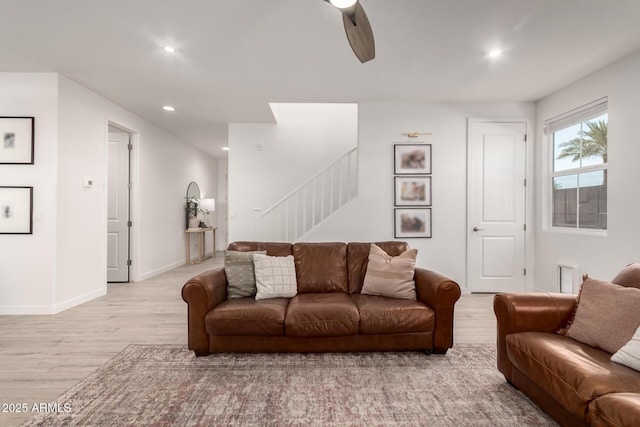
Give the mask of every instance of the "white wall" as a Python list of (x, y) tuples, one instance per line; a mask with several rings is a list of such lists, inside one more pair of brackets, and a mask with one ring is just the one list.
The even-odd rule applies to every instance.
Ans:
[[(183, 264), (185, 259), (184, 238), (184, 203), (187, 186), (193, 181), (198, 183), (202, 197), (217, 197), (217, 160), (181, 141), (176, 137), (68, 79), (61, 76), (60, 94), (61, 116), (61, 138), (68, 135), (68, 144), (76, 153), (84, 151), (93, 162), (85, 165), (75, 160), (71, 153), (61, 157), (60, 163), (65, 165), (60, 175), (60, 211), (73, 204), (76, 199), (91, 192), (98, 199), (92, 226), (92, 238), (102, 241), (94, 248), (97, 253), (89, 254), (76, 248), (60, 248), (58, 256), (68, 256), (69, 260), (79, 257), (89, 264), (100, 263), (86, 268), (88, 274), (93, 271), (94, 283), (104, 283), (106, 279), (106, 267), (101, 268), (106, 261), (106, 148), (105, 141), (109, 122), (122, 127), (133, 134), (133, 214), (133, 280), (141, 280)], [(69, 270), (59, 281), (66, 286), (73, 282), (75, 268), (71, 268), (72, 263), (68, 261)], [(81, 187), (83, 176), (92, 176), (95, 180), (94, 189), (88, 190)], [(73, 231), (73, 224), (67, 222), (61, 230)], [(74, 287), (73, 294), (78, 295), (79, 289)]]
[[(592, 277), (610, 281), (618, 271), (628, 263), (640, 261), (640, 228), (638, 224), (638, 212), (640, 208), (640, 192), (636, 191), (640, 180), (638, 130), (638, 110), (640, 103), (640, 51), (629, 56), (539, 101), (537, 105), (536, 172), (537, 189), (536, 194), (536, 271), (537, 285), (540, 290), (557, 291), (557, 263), (564, 263), (578, 266), (581, 274), (587, 273)], [(543, 189), (547, 182), (548, 164), (547, 140), (543, 134), (543, 121), (570, 110), (607, 95), (609, 102), (608, 149), (608, 224), (607, 237), (570, 234), (544, 230), (543, 220), (547, 203)]]
[(254, 209), (266, 210), (310, 177), (357, 145), (357, 106), (353, 104), (276, 104), (275, 109), (277, 124), (230, 124), (229, 132), (229, 241), (248, 240), (260, 240), (260, 213)]
[(54, 302), (54, 278), (56, 266), (55, 252), (56, 240), (56, 182), (58, 134), (58, 80), (56, 74), (19, 73), (0, 73), (0, 116), (35, 116), (35, 158), (34, 165), (0, 165), (0, 186), (34, 186), (34, 219), (32, 235), (0, 235), (0, 314), (13, 314), (46, 311)]
[[(528, 118), (533, 124), (535, 107), (533, 103), (507, 103), (456, 105), (402, 102), (361, 102), (358, 109), (359, 196), (307, 237), (306, 241), (365, 241), (394, 240), (393, 197), (393, 143), (409, 141), (401, 133), (418, 131), (434, 133), (428, 140), (433, 147), (433, 239), (407, 239), (411, 246), (419, 249), (418, 264), (445, 273), (466, 287), (466, 169), (467, 119), (473, 117)], [(279, 125), (234, 125), (230, 131), (230, 182), (231, 212), (238, 212), (239, 218), (230, 222), (230, 240), (260, 240), (257, 225), (258, 216), (250, 210), (255, 206), (264, 206), (263, 191), (279, 189), (278, 194), (283, 195), (296, 183), (306, 178), (326, 164), (325, 159), (318, 156), (311, 145), (302, 145), (297, 139), (281, 141), (276, 127), (287, 125), (283, 120)], [(288, 170), (288, 161), (278, 160), (282, 149), (289, 150), (295, 144), (296, 155), (306, 160), (294, 181)], [(266, 141), (271, 151), (262, 154), (252, 151), (255, 143)], [(320, 145), (333, 143), (320, 135), (315, 139)], [(304, 176), (305, 168), (310, 173)]]
[[(467, 179), (467, 119), (473, 117), (492, 118), (527, 118), (534, 121), (534, 105), (530, 103), (454, 104), (413, 103), (409, 102), (361, 102), (359, 106), (359, 197), (310, 236), (311, 240), (363, 241), (406, 240), (413, 247), (418, 249), (417, 265), (441, 272), (455, 279), (466, 291)], [(409, 132), (432, 132), (432, 136), (420, 139), (432, 145), (432, 239), (394, 239), (393, 143), (412, 142), (400, 134)]]
[[(139, 144), (140, 148), (138, 197), (140, 201), (137, 217), (139, 228), (137, 237), (138, 249), (135, 254), (139, 260), (139, 267), (135, 268), (139, 274), (136, 280), (142, 280), (185, 263), (184, 237), (185, 213), (183, 208), (187, 189), (190, 182), (196, 182), (200, 189), (201, 197), (213, 198), (217, 199), (218, 179), (218, 161), (187, 144), (181, 143), (173, 136), (159, 129), (151, 129), (148, 124), (140, 131)], [(207, 250), (211, 250), (211, 244), (207, 243)], [(212, 238), (207, 234), (207, 242)]]
[[(189, 182), (197, 181), (204, 196), (217, 196), (217, 161), (161, 129), (68, 79), (54, 74), (17, 74), (0, 74), (0, 88), (6, 96), (0, 102), (4, 115), (36, 115), (36, 161), (34, 166), (0, 167), (0, 179), (7, 185), (34, 185), (34, 236), (0, 236), (0, 314), (39, 314), (57, 312), (104, 294), (106, 290), (106, 216), (107, 210), (106, 187), (106, 140), (109, 122), (119, 125), (134, 133), (133, 176), (133, 280), (141, 280), (184, 263), (184, 199)], [(94, 179), (94, 188), (83, 188), (82, 181), (85, 176)]]

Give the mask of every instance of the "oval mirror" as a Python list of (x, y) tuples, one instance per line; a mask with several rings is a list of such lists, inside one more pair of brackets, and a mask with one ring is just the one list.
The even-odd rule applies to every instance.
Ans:
[[(188, 186), (185, 201), (186, 202), (191, 198), (196, 198), (199, 202), (200, 198), (200, 192), (198, 184), (195, 182), (191, 182)], [(189, 227), (189, 214), (188, 209), (185, 209), (185, 228), (188, 229)]]
[(200, 192), (198, 184), (195, 182), (191, 182), (188, 186), (186, 196), (188, 198), (192, 196), (198, 199), (200, 199)]

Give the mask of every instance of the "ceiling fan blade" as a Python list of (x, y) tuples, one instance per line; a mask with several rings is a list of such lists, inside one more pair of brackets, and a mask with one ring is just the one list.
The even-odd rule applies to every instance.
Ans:
[(350, 11), (344, 10), (342, 14), (345, 31), (349, 42), (354, 53), (362, 63), (369, 61), (375, 58), (375, 45), (373, 32), (367, 16), (359, 1), (355, 5), (355, 11)]

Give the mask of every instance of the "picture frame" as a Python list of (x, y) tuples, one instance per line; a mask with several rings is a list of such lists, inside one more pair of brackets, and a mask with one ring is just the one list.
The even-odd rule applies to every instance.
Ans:
[(10, 164), (23, 165), (34, 164), (34, 127), (35, 117), (0, 117), (0, 164)]
[(395, 223), (394, 230), (395, 238), (432, 238), (432, 221), (431, 208), (394, 208)]
[(431, 170), (432, 144), (394, 144), (394, 175), (427, 175), (431, 174)]
[(395, 206), (432, 206), (432, 191), (431, 176), (396, 176), (394, 179), (394, 192)]
[(33, 187), (14, 187), (0, 186), (0, 234), (33, 234)]

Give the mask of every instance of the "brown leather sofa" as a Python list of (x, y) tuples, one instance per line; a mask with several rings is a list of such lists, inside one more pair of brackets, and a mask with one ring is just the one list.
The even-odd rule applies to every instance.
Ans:
[[(566, 426), (640, 426), (640, 372), (610, 361), (611, 354), (555, 332), (566, 327), (576, 307), (577, 299), (575, 295), (545, 293), (527, 294), (499, 293), (494, 298), (494, 309), (497, 320), (497, 366), (509, 383), (519, 389), (560, 424)], [(640, 288), (640, 263), (624, 268), (611, 282), (624, 286)]]
[[(254, 297), (226, 299), (227, 282), (224, 268), (206, 272), (187, 281), (182, 290), (182, 297), (188, 305), (188, 347), (199, 356), (223, 352), (328, 352), (414, 350), (428, 352), (444, 353), (453, 345), (453, 326), (454, 306), (461, 293), (457, 283), (435, 272), (421, 268), (415, 269), (417, 300), (396, 299), (361, 294), (371, 243), (294, 243), (235, 242), (228, 247), (231, 251), (252, 251), (265, 250), (268, 256), (294, 256), (297, 281), (297, 295), (292, 298), (275, 298), (255, 301)], [(376, 244), (391, 256), (397, 256), (409, 248), (405, 242), (382, 242)]]

